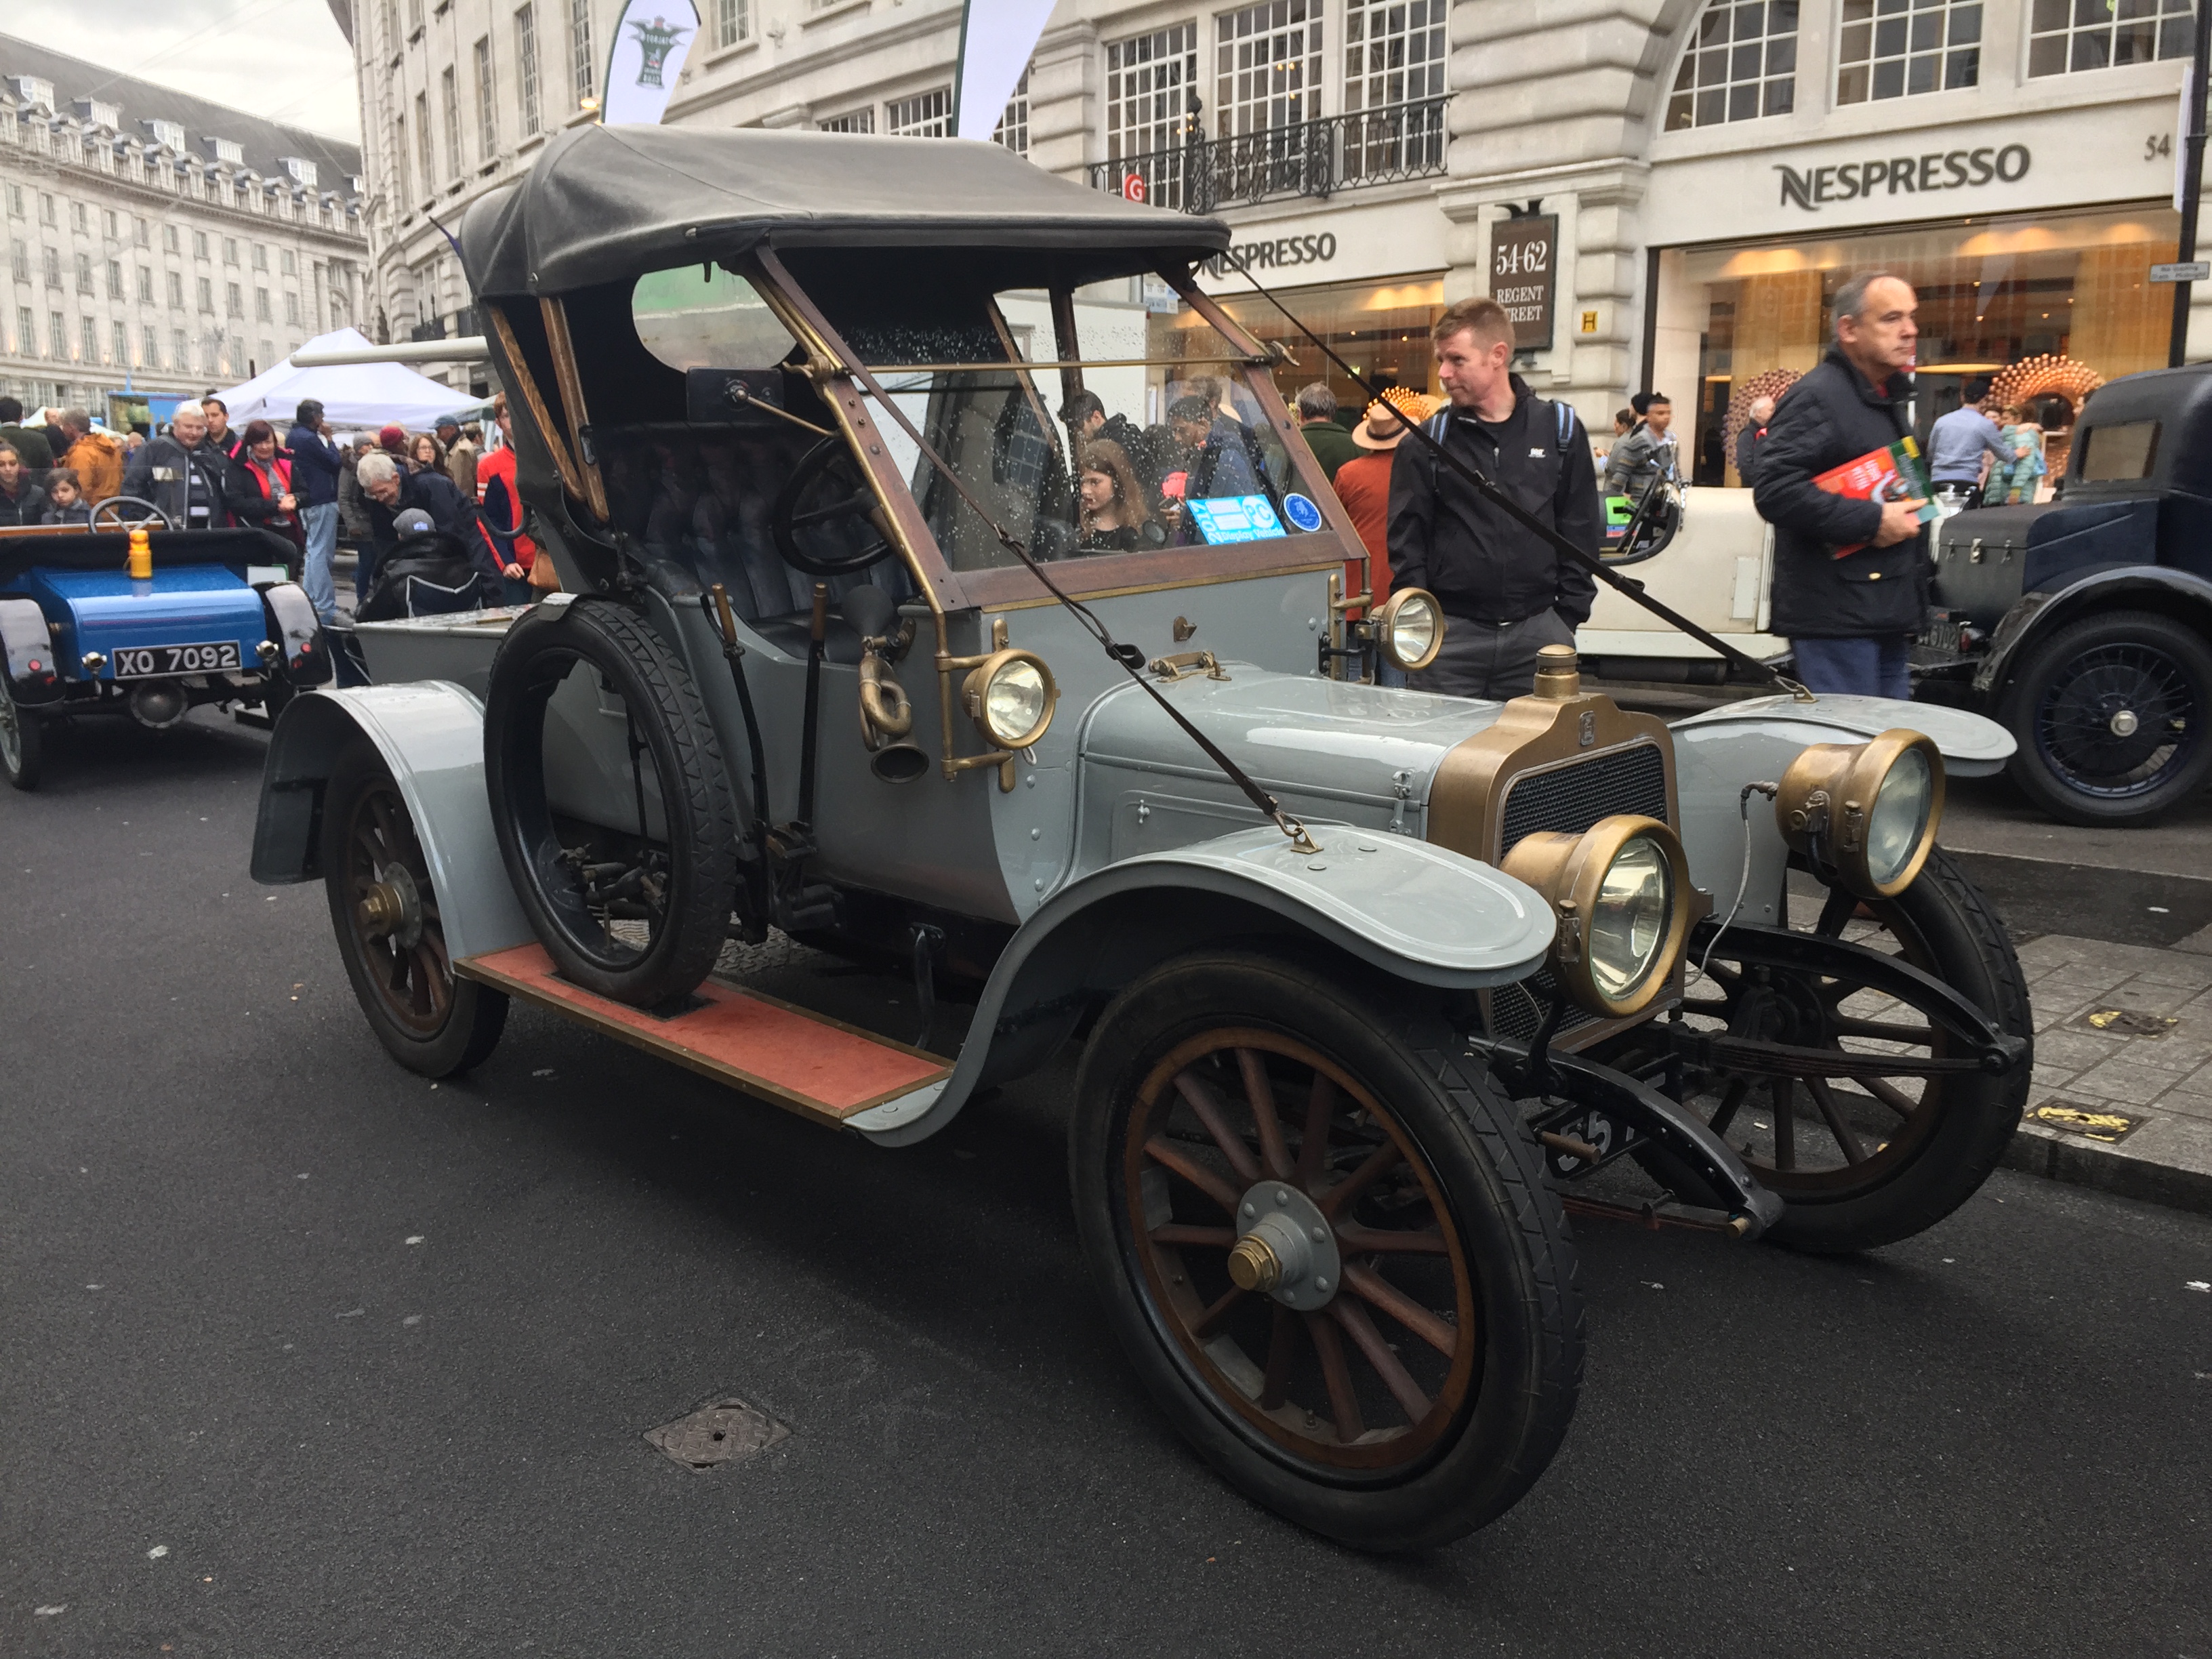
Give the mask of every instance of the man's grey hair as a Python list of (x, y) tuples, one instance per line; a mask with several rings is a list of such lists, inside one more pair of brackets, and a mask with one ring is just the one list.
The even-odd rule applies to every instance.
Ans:
[(1868, 292), (1873, 284), (1884, 280), (1903, 281), (1884, 270), (1854, 275), (1838, 289), (1832, 302), (1832, 318), (1837, 338), (1840, 340), (1840, 324), (1846, 318), (1856, 319), (1863, 314)]
[(1301, 418), (1310, 421), (1325, 421), (1333, 418), (1338, 410), (1338, 400), (1330, 387), (1324, 382), (1316, 381), (1300, 388), (1296, 394), (1296, 405)]
[(90, 417), (88, 411), (82, 409), (73, 408), (62, 410), (58, 417), (58, 424), (67, 428), (81, 434), (89, 433), (91, 427)]
[(357, 465), (356, 476), (359, 484), (365, 489), (396, 477), (398, 469), (391, 457), (380, 450), (363, 457)]

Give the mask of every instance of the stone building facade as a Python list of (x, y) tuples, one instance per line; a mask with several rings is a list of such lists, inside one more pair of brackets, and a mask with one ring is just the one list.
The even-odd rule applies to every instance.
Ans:
[(356, 149), (302, 130), (277, 125), (0, 34), (0, 228), (9, 261), (0, 270), (0, 389), (31, 405), (83, 406), (112, 420), (164, 418), (178, 398), (246, 380), (310, 337), (362, 320), (368, 292)]

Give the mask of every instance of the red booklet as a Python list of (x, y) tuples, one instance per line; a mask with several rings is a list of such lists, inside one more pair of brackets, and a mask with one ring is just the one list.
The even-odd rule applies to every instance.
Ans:
[[(1854, 499), (1883, 502), (1916, 499), (1924, 503), (1917, 514), (1920, 522), (1926, 523), (1940, 516), (1915, 439), (1908, 434), (1892, 444), (1872, 451), (1813, 477), (1814, 485), (1826, 491)], [(1831, 556), (1840, 559), (1869, 545), (1863, 542), (1835, 549)]]

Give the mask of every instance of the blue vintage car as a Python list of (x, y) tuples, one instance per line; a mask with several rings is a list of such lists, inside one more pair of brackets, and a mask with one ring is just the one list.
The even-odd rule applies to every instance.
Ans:
[(62, 719), (95, 713), (126, 716), (153, 730), (167, 730), (199, 703), (257, 708), (272, 718), (297, 689), (325, 684), (332, 677), (329, 653), (305, 592), (283, 577), (290, 544), (258, 528), (175, 531), (155, 526), (145, 530), (146, 556), (132, 574), (131, 530), (106, 514), (98, 528), (78, 526), (0, 531), (0, 641), (7, 671), (0, 678), (0, 769), (17, 789), (37, 787), (47, 736)]

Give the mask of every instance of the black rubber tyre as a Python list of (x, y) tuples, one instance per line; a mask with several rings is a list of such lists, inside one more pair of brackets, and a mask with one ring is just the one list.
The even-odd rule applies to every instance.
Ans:
[[(1425, 1549), (1478, 1528), (1511, 1507), (1548, 1465), (1572, 1418), (1583, 1367), (1583, 1322), (1571, 1235), (1521, 1116), (1445, 1026), (1395, 988), (1335, 961), (1320, 968), (1260, 951), (1223, 948), (1168, 961), (1123, 990), (1097, 1022), (1081, 1063), (1071, 1138), (1072, 1183), (1081, 1241), (1112, 1327), (1146, 1387), (1180, 1432), (1232, 1485), (1278, 1514), (1349, 1546), (1374, 1552)], [(1277, 1297), (1234, 1287), (1227, 1268), (1237, 1195), (1286, 1188), (1326, 1212), (1344, 1283), (1325, 1306), (1292, 1310)], [(1212, 1100), (1213, 1121), (1193, 1115), (1193, 1090)]]
[(443, 1078), (470, 1070), (490, 1054), (502, 1034), (509, 1004), (506, 994), (453, 974), (431, 873), (404, 798), (374, 745), (358, 738), (341, 751), (325, 789), (319, 856), (337, 944), (357, 1000), (380, 1042), (402, 1065), (427, 1077)]
[[(690, 993), (710, 971), (726, 939), (738, 884), (738, 815), (712, 724), (689, 672), (641, 618), (612, 603), (582, 599), (563, 608), (537, 607), (515, 622), (491, 670), (484, 726), (488, 790), (495, 831), (524, 913), (562, 973), (576, 984), (632, 1006), (652, 1006)], [(578, 852), (564, 842), (580, 832), (559, 820), (548, 800), (544, 740), (548, 702), (567, 676), (581, 664), (598, 672), (627, 712), (641, 793), (647, 764), (665, 821), (665, 844), (629, 836), (631, 846), (614, 849), (648, 880), (645, 944), (622, 938), (589, 894)]]
[(2212, 649), (2198, 630), (2170, 617), (2130, 610), (2097, 615), (2063, 627), (2030, 647), (2007, 685), (2001, 712), (2019, 747), (2008, 766), (2015, 782), (2037, 805), (2063, 821), (2089, 826), (2128, 826), (2148, 823), (2201, 791), (2212, 772)]
[[(1710, 1118), (1717, 1130), (1743, 1150), (1756, 1176), (1785, 1200), (1783, 1218), (1763, 1236), (1770, 1242), (1814, 1253), (1844, 1253), (1875, 1248), (1917, 1235), (1945, 1218), (1976, 1192), (1996, 1166), (2018, 1125), (2031, 1084), (2032, 1052), (2008, 1073), (1957, 1073), (1926, 1081), (1918, 1097), (1887, 1084), (1895, 1102), (1878, 1122), (1848, 1115), (1849, 1091), (1830, 1091), (1829, 1099), (1851, 1133), (1862, 1160), (1854, 1164), (1836, 1139), (1837, 1158), (1825, 1157), (1820, 1140), (1836, 1133), (1801, 1097), (1790, 1100), (1791, 1168), (1780, 1168), (1776, 1110), (1743, 1089), (1730, 1107), (1724, 1083), (1711, 1091), (1723, 1104)], [(2029, 994), (2015, 952), (1986, 898), (1939, 847), (1932, 851), (1917, 880), (1899, 897), (1864, 907), (1884, 930), (1859, 941), (1905, 957), (1993, 1014), (2002, 1030), (2033, 1042)], [(1725, 1205), (1686, 1170), (1656, 1151), (1639, 1157), (1654, 1178), (1701, 1203)], [(1821, 1047), (1822, 1033), (1804, 1025), (1755, 1032), (1788, 1042)], [(1797, 977), (1776, 972), (1771, 980), (1786, 996), (1802, 988)], [(1727, 961), (1725, 934), (1713, 960)]]
[(5, 683), (0, 680), (0, 769), (14, 788), (27, 792), (36, 789), (42, 775), (44, 754), (44, 731), (40, 717), (27, 713), (14, 702)]

